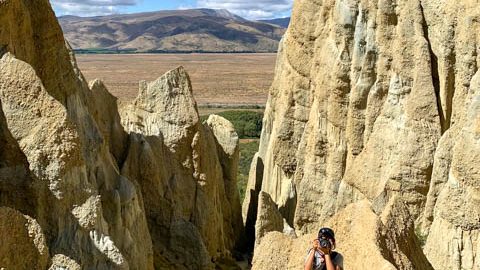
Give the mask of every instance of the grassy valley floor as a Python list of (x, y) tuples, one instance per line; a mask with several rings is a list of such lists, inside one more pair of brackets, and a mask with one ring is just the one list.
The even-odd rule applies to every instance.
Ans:
[(112, 94), (118, 97), (121, 103), (133, 100), (138, 95), (138, 85), (140, 80), (153, 81), (168, 71), (179, 66), (184, 66), (191, 77), (195, 98), (200, 108), (213, 108), (224, 107), (233, 108), (237, 107), (262, 108), (266, 105), (268, 90), (273, 80), (276, 54), (272, 53), (258, 53), (256, 54), (80, 54), (76, 56), (79, 66), (87, 80), (101, 79)]

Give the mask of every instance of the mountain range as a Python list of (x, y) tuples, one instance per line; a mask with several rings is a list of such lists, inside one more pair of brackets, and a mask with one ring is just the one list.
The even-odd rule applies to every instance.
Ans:
[(261, 20), (259, 21), (263, 22), (279, 26), (284, 28), (288, 28), (288, 27), (290, 23), (291, 18), (290, 17), (286, 17), (284, 18), (278, 18), (267, 20)]
[(225, 10), (203, 9), (160, 11), (155, 12), (89, 17), (66, 16), (58, 17), (65, 36), (74, 50), (89, 52), (105, 51), (134, 52), (276, 52), (280, 40), (285, 32), (285, 19), (266, 21), (250, 21)]

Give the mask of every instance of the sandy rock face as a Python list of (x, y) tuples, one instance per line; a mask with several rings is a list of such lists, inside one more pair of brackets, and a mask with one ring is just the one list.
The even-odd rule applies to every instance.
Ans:
[(48, 248), (45, 241), (45, 237), (37, 221), (30, 217), (23, 215), (19, 212), (13, 209), (5, 207), (0, 207), (0, 235), (0, 239), (2, 239), (2, 244), (0, 247), (0, 265), (6, 269), (46, 269), (48, 264), (49, 256)]
[[(409, 230), (408, 234), (429, 238), (423, 250), (434, 269), (478, 269), (478, 261), (473, 254), (477, 253), (479, 218), (478, 184), (480, 180), (475, 166), (478, 154), (478, 115), (476, 110), (479, 57), (479, 4), (470, 0), (456, 1), (295, 1), (291, 25), (282, 42), (277, 62), (276, 76), (269, 95), (257, 164), (262, 163), (263, 178), (259, 181), (251, 175), (250, 194), (268, 193), (289, 225), (300, 235), (315, 232), (349, 205), (364, 200), (370, 202), (374, 215), (381, 219), (387, 212), (392, 198), (399, 198), (410, 213), (403, 218), (392, 216), (388, 224), (393, 227), (403, 224), (415, 224), (416, 233)], [(388, 239), (386, 248), (390, 253), (378, 253), (383, 259), (396, 261), (402, 249), (401, 235), (377, 238)], [(410, 263), (393, 263), (399, 269), (425, 269), (424, 262), (410, 259)], [(244, 209), (260, 209), (254, 205), (259, 203), (247, 196)], [(420, 243), (411, 242), (408, 247), (421, 252)], [(261, 189), (253, 188), (260, 181)], [(257, 218), (265, 215), (258, 211)]]
[[(413, 222), (400, 225), (395, 223), (400, 219), (404, 221), (408, 219), (408, 211), (403, 202), (393, 200), (385, 216), (380, 217), (373, 212), (371, 205), (367, 200), (363, 200), (346, 207), (331, 219), (324, 224), (336, 229), (336, 239), (338, 244), (335, 250), (341, 254), (344, 269), (371, 269), (373, 265), (375, 269), (433, 269), (417, 245), (413, 229)], [(305, 257), (311, 246), (311, 241), (317, 237), (316, 233), (304, 235), (298, 238), (293, 238), (277, 232), (273, 232), (266, 235), (256, 249), (253, 261), (254, 269), (303, 269)], [(279, 254), (279, 256), (272, 256), (272, 254)]]
[(279, 211), (278, 212), (277, 206), (272, 200), (268, 194), (264, 192), (260, 192), (258, 200), (258, 213), (259, 213), (255, 227), (255, 240), (259, 244), (263, 236), (269, 232), (275, 231), (282, 232), (283, 230), (283, 218)]
[[(187, 73), (181, 68), (173, 70), (149, 85), (142, 83), (139, 97), (125, 114), (126, 131), (122, 125), (115, 98), (107, 90), (101, 81), (86, 82), (76, 64), (74, 56), (67, 45), (48, 1), (0, 0), (0, 156), (0, 231), (2, 242), (0, 256), (0, 268), (19, 269), (213, 269), (218, 260), (231, 259), (231, 253), (243, 231), (235, 174), (238, 164), (238, 136), (226, 119), (214, 118), (204, 125), (200, 122)], [(18, 251), (24, 260), (12, 255), (13, 249)]]
[[(434, 173), (437, 177), (432, 180), (431, 188), (428, 199), (430, 203), (436, 202), (434, 209), (427, 207), (425, 213), (426, 221), (428, 237), (425, 249), (427, 256), (432, 260), (432, 264), (438, 268), (461, 269), (480, 269), (480, 260), (475, 256), (480, 250), (480, 192), (478, 185), (480, 178), (480, 172), (477, 165), (480, 159), (480, 72), (477, 72), (470, 87), (469, 101), (466, 105), (467, 111), (463, 123), (457, 128), (451, 130), (449, 135), (445, 137), (440, 146), (439, 153), (435, 160)], [(449, 151), (446, 157), (442, 156), (445, 151)]]
[(191, 84), (187, 74), (183, 68), (178, 68), (167, 73), (155, 81), (150, 83), (144, 81), (140, 82), (139, 94), (135, 101), (132, 108), (125, 111), (131, 110), (138, 118), (132, 119), (134, 117), (123, 117), (123, 123), (128, 131), (140, 133), (150, 136), (156, 136), (163, 134), (165, 143), (170, 147), (174, 148), (181, 144), (180, 142), (192, 136), (193, 129), (199, 122), (198, 114), (193, 96)]
[(155, 264), (156, 268), (166, 268), (205, 269), (213, 267), (212, 261), (229, 256), (229, 250), (233, 249), (243, 230), (239, 197), (236, 187), (236, 173), (238, 166), (238, 137), (231, 123), (221, 117), (211, 116), (205, 124), (200, 123), (188, 73), (181, 67), (167, 73), (156, 81), (150, 83), (142, 82), (138, 96), (134, 103), (122, 112), (122, 120), (130, 135), (130, 146), (125, 163), (122, 168), (122, 174), (137, 181), (142, 190), (144, 203), (147, 209), (147, 217), (152, 237), (165, 240), (154, 242)]

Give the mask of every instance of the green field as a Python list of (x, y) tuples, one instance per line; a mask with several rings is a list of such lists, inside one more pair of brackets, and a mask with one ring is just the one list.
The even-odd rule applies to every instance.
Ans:
[(238, 172), (237, 185), (240, 195), (241, 202), (243, 202), (244, 196), (245, 198), (246, 186), (247, 186), (250, 167), (253, 157), (258, 150), (259, 146), (259, 140), (257, 139), (255, 140), (248, 140), (244, 142), (240, 141), (240, 158)]
[[(240, 139), (251, 139), (260, 138), (262, 127), (263, 114), (262, 112), (246, 110), (230, 110), (221, 112), (215, 114), (220, 116), (228, 120), (233, 124), (238, 135)], [(208, 115), (202, 115), (201, 118), (202, 122), (208, 119)]]

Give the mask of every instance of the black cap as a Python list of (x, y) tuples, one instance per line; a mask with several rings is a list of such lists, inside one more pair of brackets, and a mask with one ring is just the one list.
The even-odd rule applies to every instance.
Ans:
[(330, 239), (335, 240), (335, 235), (333, 230), (329, 228), (321, 228), (318, 233), (318, 238), (325, 238), (323, 237)]

